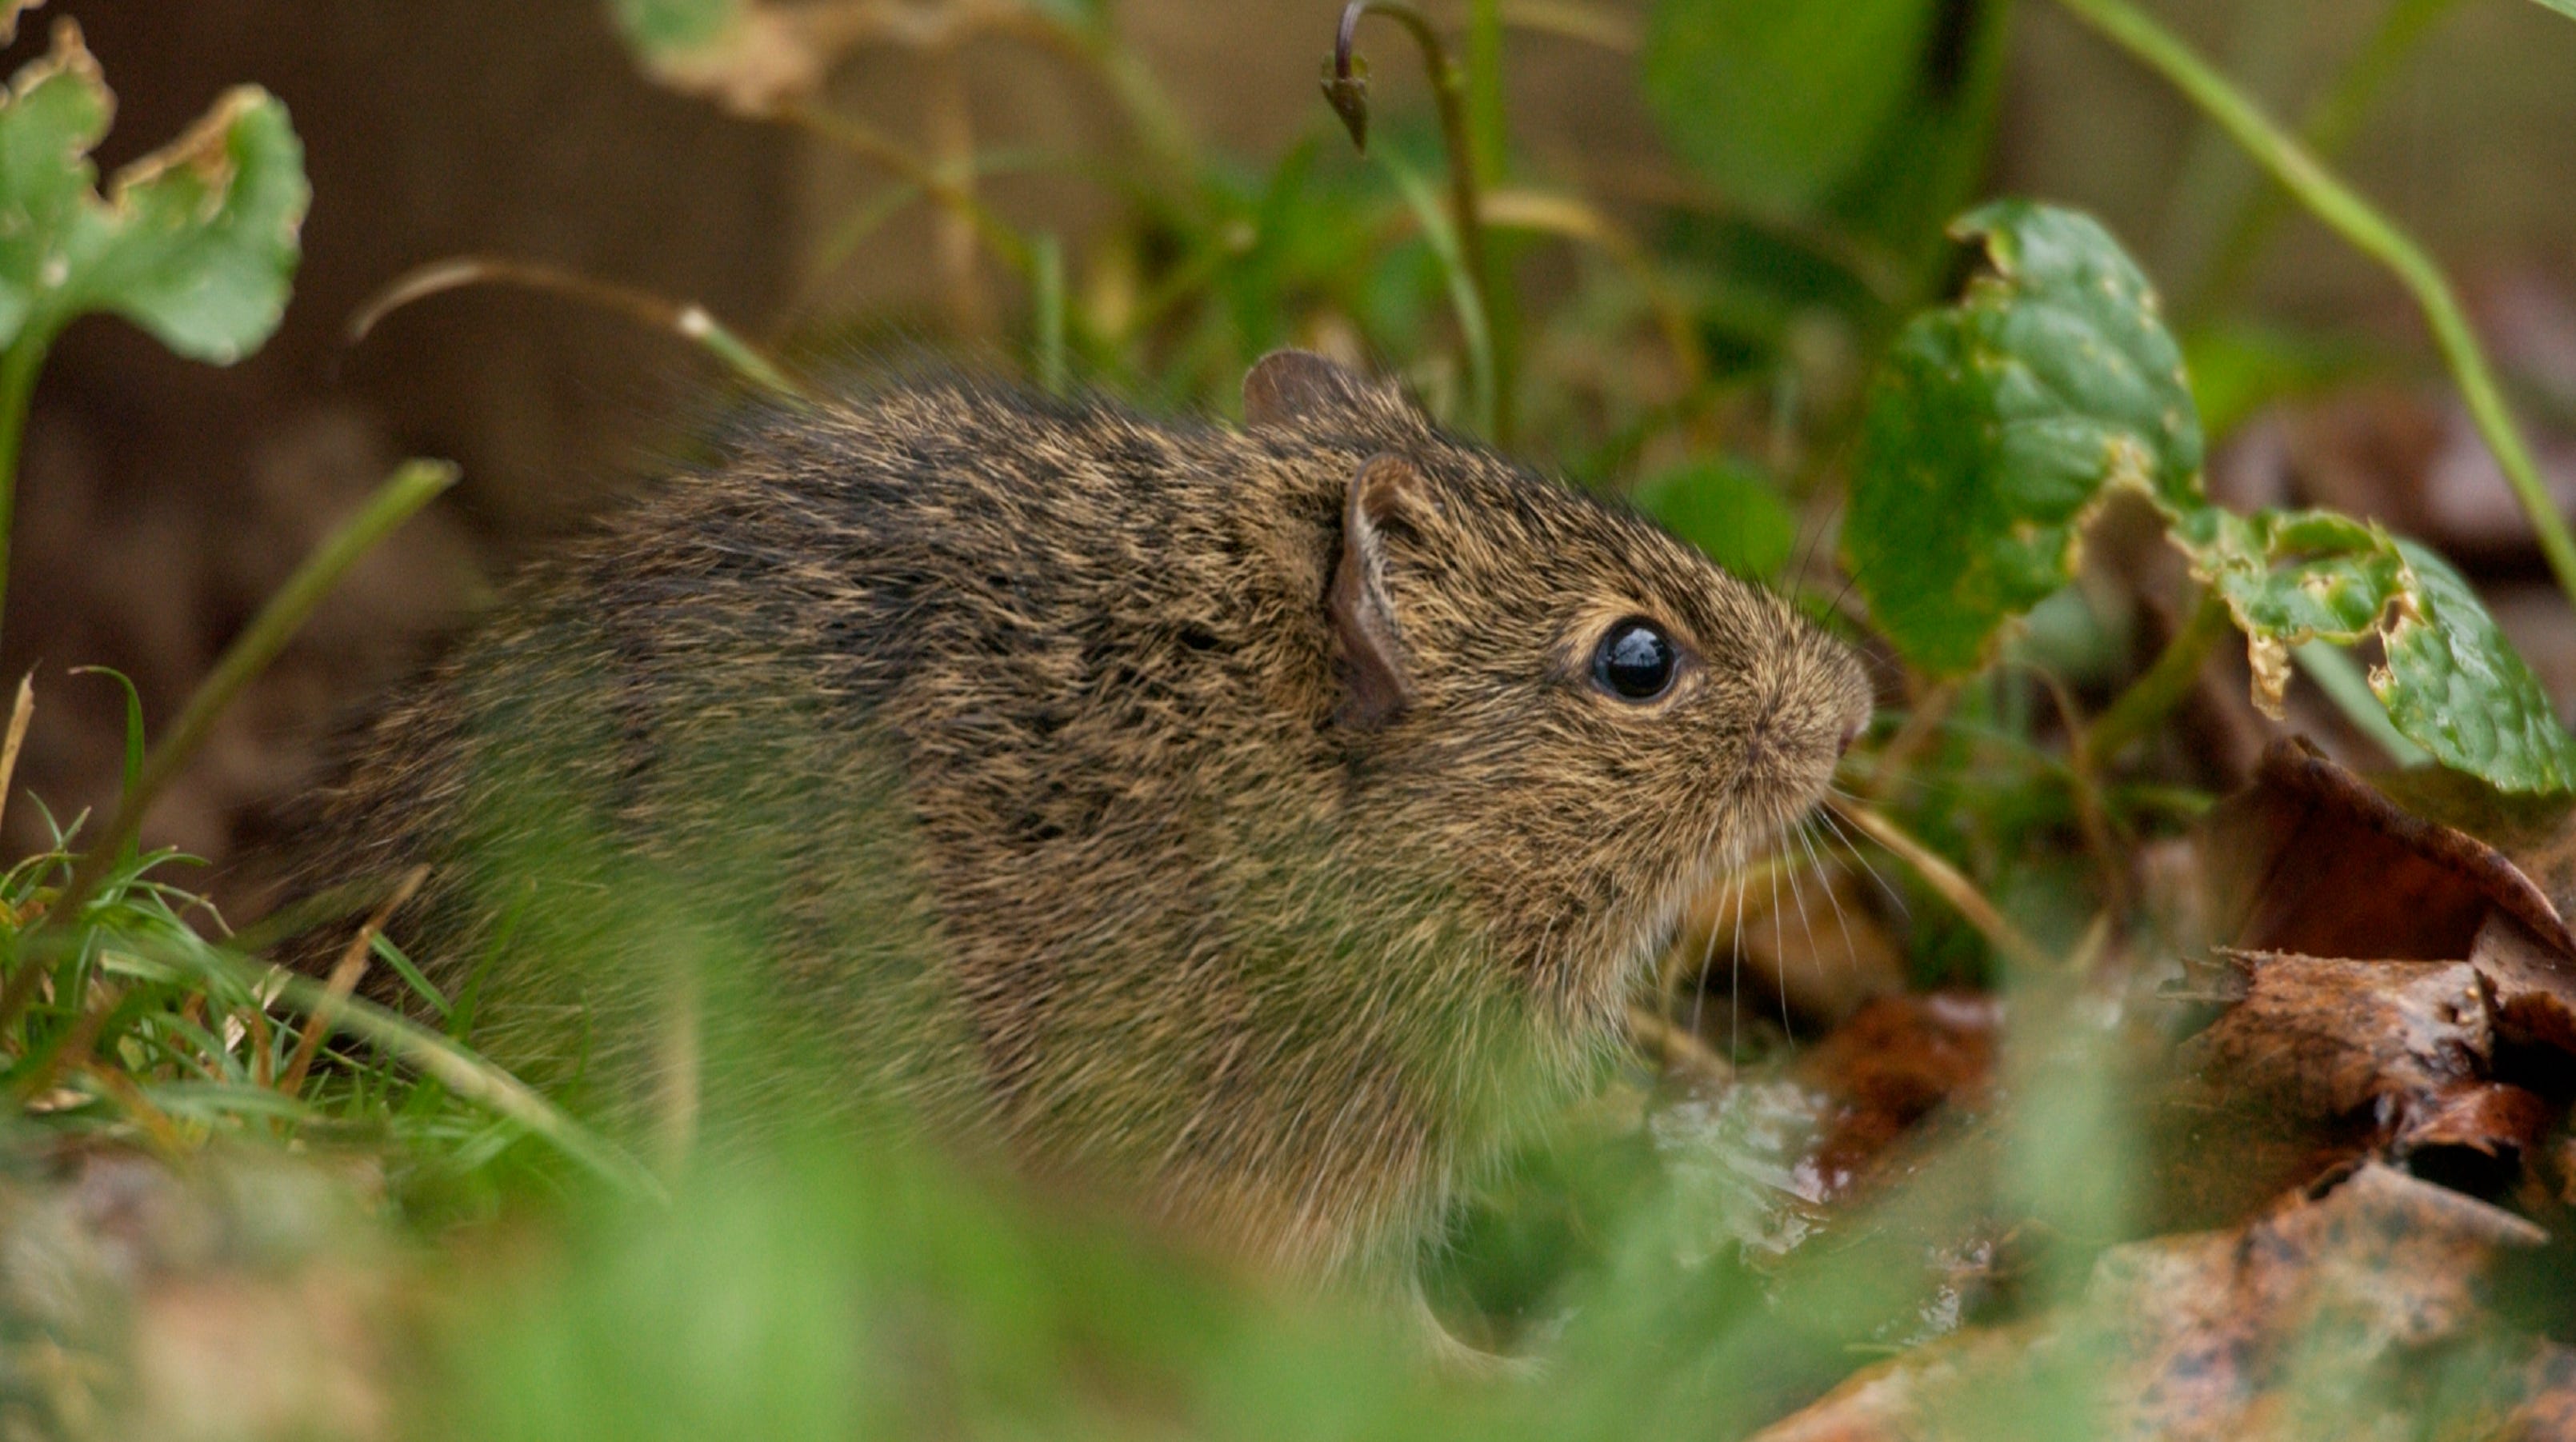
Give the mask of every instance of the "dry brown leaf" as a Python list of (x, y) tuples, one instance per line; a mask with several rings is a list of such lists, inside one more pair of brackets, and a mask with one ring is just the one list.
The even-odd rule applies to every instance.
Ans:
[(2402, 1158), (2438, 1150), (2467, 1151), (2492, 1159), (2518, 1159), (2536, 1152), (2559, 1110), (2541, 1097), (2517, 1085), (2493, 1082), (2470, 1082), (2436, 1092), (2419, 1104), (2401, 1121), (2391, 1151)]
[(1794, 1075), (1826, 1100), (1809, 1164), (1825, 1190), (1820, 1200), (1834, 1199), (1866, 1179), (1881, 1155), (1933, 1110), (1954, 1099), (1971, 1108), (1981, 1103), (1991, 1085), (2004, 1008), (1999, 999), (1981, 993), (1945, 992), (1884, 998), (1866, 1004), (1841, 1027), (1801, 1055)]
[[(2084, 1383), (2099, 1404), (2102, 1435), (2175, 1439), (2421, 1435), (2433, 1373), (2420, 1362), (2441, 1348), (2487, 1340), (2496, 1330), (2484, 1304), (2485, 1281), (2504, 1252), (2541, 1245), (2546, 1234), (2512, 1214), (2377, 1164), (2365, 1164), (2314, 1201), (2298, 1195), (2243, 1229), (2166, 1238), (2104, 1252), (2080, 1301), (2012, 1329), (1971, 1331), (1865, 1371), (1808, 1409), (1761, 1434), (1762, 1442), (1985, 1437), (2038, 1388)], [(2557, 1415), (2567, 1382), (2554, 1359), (2519, 1390), (2520, 1406), (2534, 1421)], [(2462, 1436), (2540, 1435), (2486, 1430)]]
[(2469, 962), (2485, 978), (2493, 994), (2500, 1034), (2512, 1042), (2550, 1046), (2576, 1055), (2576, 964), (2539, 940), (2512, 918), (2500, 916), (2491, 919), (2474, 938)]
[(2296, 737), (2267, 748), (2253, 785), (2215, 810), (2205, 834), (2215, 933), (2246, 950), (2295, 952), (2312, 956), (2426, 960), (2463, 960), (2491, 908), (2511, 915), (2542, 939), (2576, 957), (2576, 939), (2550, 895), (2504, 851), (2469, 833), (2402, 807), (2381, 791)]
[(2411, 1111), (2481, 1076), (2493, 1047), (2493, 1028), (2477, 972), (2465, 962), (2443, 965), (2401, 964), (2267, 953), (2230, 953), (2247, 977), (2245, 998), (2180, 1048), (2180, 1060), (2225, 1103), (2269, 1106), (2299, 1118), (2338, 1119), (2378, 1106)]

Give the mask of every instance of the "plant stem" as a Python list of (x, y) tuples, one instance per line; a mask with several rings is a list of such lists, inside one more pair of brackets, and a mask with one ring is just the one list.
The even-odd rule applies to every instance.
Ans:
[(647, 1200), (667, 1201), (667, 1191), (653, 1174), (615, 1145), (576, 1121), (515, 1077), (462, 1046), (362, 997), (347, 996), (332, 1004), (327, 983), (207, 947), (187, 952), (146, 949), (171, 964), (223, 976), (237, 984), (254, 988), (275, 987), (279, 1000), (310, 1015), (331, 1005), (331, 1030), (358, 1038), (410, 1064), (461, 1097), (526, 1128), (603, 1179)]
[[(48, 917), (63, 924), (76, 924), (78, 912), (123, 847), (134, 838), (149, 807), (199, 749), (226, 707), (276, 657), (350, 568), (388, 534), (458, 480), (458, 469), (450, 463), (416, 460), (401, 465), (363, 509), (311, 554), (224, 652), (147, 758), (137, 783), (122, 796), (105, 829), (93, 839)], [(0, 1001), (0, 1028), (14, 1013)]]
[(1489, 187), (1498, 183), (1505, 171), (1507, 160), (1502, 66), (1504, 28), (1499, 0), (1473, 0), (1467, 46), (1468, 125), (1472, 141), (1472, 157), (1480, 184)]
[[(47, 907), (42, 931), (78, 930), (81, 909), (135, 836), (150, 805), (204, 741), (224, 708), (282, 649), (351, 566), (387, 534), (459, 479), (453, 464), (415, 460), (398, 467), (359, 514), (326, 539), (274, 595), (222, 655), (122, 796), (106, 828), (91, 841), (58, 897)], [(16, 971), (0, 991), (0, 1034), (27, 1006), (46, 971), (34, 947), (21, 945)]]
[(49, 345), (50, 334), (31, 330), (24, 333), (0, 355), (0, 609), (5, 607), (18, 468), (34, 385)]
[(1446, 223), (1429, 182), (1396, 156), (1381, 156), (1381, 161), (1394, 179), (1425, 240), (1441, 264), (1468, 359), (1476, 405), (1490, 431), (1497, 404), (1498, 378), (1496, 371), (1497, 354), (1481, 294), (1453, 227)]
[(387, 315), (433, 295), (471, 285), (500, 284), (523, 286), (628, 317), (648, 327), (672, 333), (700, 347), (756, 385), (790, 399), (804, 399), (804, 391), (768, 357), (695, 303), (681, 304), (644, 291), (599, 280), (580, 273), (540, 263), (502, 257), (469, 255), (431, 262), (408, 271), (383, 288), (353, 315), (346, 329), (347, 344), (360, 344)]
[(2500, 392), (2484, 354), (2445, 276), (2426, 252), (2174, 36), (2125, 0), (2058, 0), (2065, 9), (2163, 76), (2230, 134), (2300, 202), (2353, 245), (2391, 270), (2416, 300), (2479, 429), (2532, 524), (2540, 546), (2563, 592), (2576, 603), (2576, 541), (2553, 503)]
[(1031, 299), (1033, 311), (1033, 371), (1040, 388), (1049, 395), (1064, 396), (1070, 389), (1070, 369), (1067, 350), (1067, 285), (1063, 247), (1059, 236), (1048, 232), (1033, 240), (1034, 270)]
[(1973, 884), (1945, 859), (1875, 809), (1837, 796), (1825, 802), (1830, 811), (1905, 863), (2013, 964), (2035, 972), (2055, 968), (2054, 960), (2008, 920)]
[(1027, 276), (1034, 263), (1028, 241), (980, 200), (973, 185), (971, 164), (955, 170), (928, 162), (905, 145), (860, 122), (810, 105), (793, 104), (780, 107), (770, 118), (802, 130), (820, 140), (874, 163), (921, 187), (939, 207), (970, 225), (988, 249), (1020, 275)]
[(273, 1085), (286, 1097), (299, 1097), (312, 1064), (339, 1011), (365, 971), (373, 943), (395, 913), (414, 896), (429, 874), (428, 866), (415, 866), (383, 901), (346, 946), (326, 980), (323, 998), (311, 1010), (287, 1070)]
[[(2300, 126), (2300, 140), (2317, 156), (2331, 160), (2350, 140), (2383, 87), (2434, 24), (2454, 9), (2459, 0), (2392, 0), (2378, 27), (2329, 88), (2309, 109)], [(2194, 293), (2187, 311), (2201, 317), (2230, 302), (2248, 279), (2271, 234), (2288, 211), (2290, 197), (2277, 186), (2264, 186), (2243, 205)]]
[(2380, 747), (2397, 767), (2421, 766), (2432, 758), (2390, 720), (2386, 705), (2372, 692), (2362, 666), (2344, 649), (2322, 640), (2312, 640), (2293, 649), (2292, 659), (2353, 727)]
[(2150, 733), (2189, 694), (2208, 655), (2233, 626), (2229, 609), (2214, 591), (2205, 591), (2191, 617), (2169, 640), (2155, 661), (2096, 718), (2082, 739), (2083, 750), (2096, 765), (2109, 762), (2128, 745)]
[[(1467, 46), (1468, 118), (1478, 199), (1477, 226), (1489, 228), (1491, 195), (1509, 176), (1508, 110), (1505, 89), (1504, 56), (1505, 29), (1500, 0), (1473, 0)], [(1522, 345), (1522, 325), (1507, 247), (1490, 240), (1477, 259), (1486, 269), (1482, 278), (1497, 390), (1496, 443), (1506, 445), (1517, 415), (1514, 391)]]
[(1489, 328), (1485, 340), (1493, 383), (1486, 429), (1497, 444), (1507, 444), (1513, 425), (1513, 379), (1493, 338), (1491, 319), (1495, 314), (1495, 288), (1483, 218), (1477, 150), (1469, 127), (1467, 81), (1435, 29), (1416, 8), (1399, 0), (1352, 0), (1342, 11), (1325, 94), (1349, 129), (1356, 145), (1365, 150), (1367, 127), (1365, 72), (1354, 68), (1356, 29), (1361, 19), (1374, 13), (1399, 22), (1412, 36), (1421, 50), (1434, 95), (1450, 169), (1452, 216), (1465, 269)]

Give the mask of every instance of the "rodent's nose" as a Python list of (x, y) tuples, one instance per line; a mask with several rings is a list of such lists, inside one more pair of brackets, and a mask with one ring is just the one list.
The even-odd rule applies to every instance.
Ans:
[(1839, 739), (1837, 753), (1838, 757), (1847, 754), (1866, 732), (1869, 724), (1869, 718), (1864, 716), (1848, 724)]

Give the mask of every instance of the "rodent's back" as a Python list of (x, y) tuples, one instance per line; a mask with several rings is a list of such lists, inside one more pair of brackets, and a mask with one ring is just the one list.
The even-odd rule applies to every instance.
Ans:
[[(773, 1076), (779, 1051), (805, 1051), (852, 1096), (899, 1098), (990, 1137), (1031, 1168), (1101, 1181), (1219, 1244), (1303, 1269), (1396, 1265), (1517, 1114), (1560, 1094), (1613, 1031), (1624, 985), (1693, 886), (1809, 799), (1867, 697), (1848, 658), (1772, 600), (1721, 576), (1668, 536), (1439, 436), (1390, 396), (1300, 357), (1254, 374), (1250, 430), (1180, 427), (955, 384), (893, 391), (755, 425), (720, 467), (675, 481), (509, 587), (490, 621), (376, 727), (320, 831), (341, 874), (433, 866), (431, 885), (398, 930), (450, 988), (479, 985), (496, 1055), (593, 1083), (599, 1110), (642, 1107), (673, 1077)], [(1597, 631), (1629, 612), (1659, 616), (1697, 665), (1650, 706), (1604, 702), (1580, 664)], [(804, 1103), (733, 1089), (742, 1110)], [(673, 1016), (704, 1019), (675, 1057)]]

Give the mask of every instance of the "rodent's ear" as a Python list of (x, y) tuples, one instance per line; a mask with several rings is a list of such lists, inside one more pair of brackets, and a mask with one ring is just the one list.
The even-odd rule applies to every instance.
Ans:
[(1243, 383), (1244, 414), (1248, 427), (1280, 426), (1335, 416), (1347, 417), (1366, 413), (1370, 408), (1371, 384), (1323, 356), (1302, 350), (1288, 349), (1270, 353), (1251, 368)]
[(1421, 513), (1429, 504), (1420, 472), (1400, 457), (1380, 453), (1361, 466), (1350, 482), (1344, 511), (1340, 553), (1327, 599), (1328, 613), (1341, 650), (1344, 696), (1335, 720), (1360, 730), (1378, 730), (1398, 717), (1412, 700), (1395, 613), (1387, 590), (1384, 526)]

